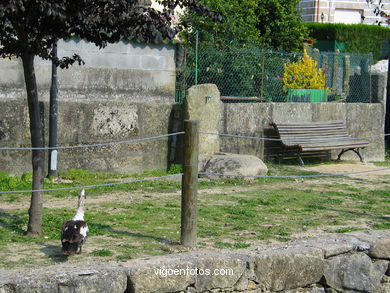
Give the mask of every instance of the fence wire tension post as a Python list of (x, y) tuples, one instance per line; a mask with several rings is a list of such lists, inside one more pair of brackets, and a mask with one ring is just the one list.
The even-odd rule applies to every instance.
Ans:
[(181, 244), (185, 246), (195, 246), (197, 239), (197, 201), (198, 179), (198, 167), (199, 145), (199, 121), (186, 120), (184, 123), (184, 130), (185, 134), (184, 139), (184, 156), (183, 167), (182, 188), (181, 211)]

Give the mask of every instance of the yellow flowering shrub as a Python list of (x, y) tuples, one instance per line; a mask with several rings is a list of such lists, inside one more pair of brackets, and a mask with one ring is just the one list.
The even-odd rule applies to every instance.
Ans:
[(318, 66), (316, 61), (309, 56), (305, 49), (303, 57), (296, 62), (292, 63), (284, 63), (284, 72), (282, 80), (284, 85), (289, 88), (296, 89), (325, 89), (326, 81), (326, 76)]

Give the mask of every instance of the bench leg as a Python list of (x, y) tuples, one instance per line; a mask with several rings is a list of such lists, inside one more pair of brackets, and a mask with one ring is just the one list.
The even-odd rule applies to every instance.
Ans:
[(297, 157), (299, 163), (303, 168), (304, 166), (304, 162), (300, 154), (300, 152), (298, 152)]
[(341, 160), (341, 156), (346, 152), (351, 149), (342, 149), (342, 150), (339, 154), (337, 158), (337, 161), (340, 161)]
[(364, 163), (364, 161), (360, 153), (360, 149), (359, 148), (357, 149), (352, 149), (352, 151), (354, 151), (358, 156), (361, 162)]
[(344, 149), (340, 152), (338, 156), (337, 161), (340, 161), (342, 155), (346, 152), (351, 150), (352, 151), (356, 154), (357, 154), (361, 162), (363, 163), (364, 161), (360, 153), (359, 148), (355, 149), (356, 148), (350, 148), (348, 149)]

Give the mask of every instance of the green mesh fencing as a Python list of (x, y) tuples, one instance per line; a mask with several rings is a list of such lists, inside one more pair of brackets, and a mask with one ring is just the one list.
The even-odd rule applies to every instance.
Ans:
[[(271, 102), (288, 102), (288, 89), (283, 85), (282, 78), (284, 70), (283, 64), (287, 62), (296, 62), (303, 54), (296, 53), (278, 52), (249, 48), (229, 50), (206, 49), (198, 51), (198, 64), (196, 68), (196, 55), (194, 51), (187, 51), (181, 69), (177, 72), (176, 95), (176, 102), (182, 103), (185, 97), (186, 89), (194, 85), (197, 77), (198, 84), (211, 83), (216, 84), (220, 91), (222, 99), (226, 101)], [(374, 92), (370, 67), (372, 58), (371, 54), (357, 54), (321, 52), (310, 50), (309, 54), (315, 59), (326, 74), (326, 85), (329, 89), (327, 101), (354, 102), (376, 102), (373, 93)]]

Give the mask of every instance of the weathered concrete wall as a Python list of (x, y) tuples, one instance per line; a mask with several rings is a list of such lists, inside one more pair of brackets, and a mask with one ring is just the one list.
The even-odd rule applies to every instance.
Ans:
[(332, 235), (288, 243), (281, 247), (266, 249), (211, 251), (198, 251), (145, 259), (131, 260), (117, 264), (64, 264), (32, 270), (0, 271), (0, 293), (32, 292), (36, 293), (61, 292), (128, 292), (132, 293), (173, 292), (191, 293), (200, 292), (245, 292), (249, 293), (272, 292), (298, 293), (353, 292), (382, 293), (390, 292), (390, 231), (366, 231)]
[[(219, 133), (237, 134), (240, 135), (258, 137), (268, 137), (273, 135), (272, 128), (268, 123), (275, 122), (277, 123), (322, 121), (327, 120), (342, 120), (346, 122), (351, 137), (363, 137), (384, 134), (384, 109), (383, 104), (377, 103), (373, 104), (359, 103), (255, 103), (251, 104), (247, 103), (224, 103), (222, 113), (222, 125)], [(266, 141), (247, 139), (221, 137), (221, 151), (226, 152), (256, 155), (262, 159), (269, 154), (269, 150), (275, 144)], [(361, 151), (366, 161), (383, 161), (385, 156), (384, 143), (384, 137), (378, 137), (374, 138), (369, 138), (370, 145)], [(358, 157), (352, 153), (346, 153), (342, 159), (358, 160)]]
[[(174, 51), (173, 46), (163, 45), (146, 45), (121, 42), (109, 45), (100, 51), (94, 44), (81, 40), (72, 40), (68, 41), (60, 41), (58, 45), (58, 53), (59, 57), (77, 54), (86, 62), (84, 66), (73, 65), (68, 69), (58, 69), (58, 75), (59, 95), (60, 99), (104, 99), (111, 100), (115, 98), (129, 100), (164, 99), (173, 100), (175, 91), (175, 74)], [(21, 60), (16, 58), (11, 60), (5, 59), (0, 59), (0, 98), (25, 98), (25, 87)], [(38, 88), (41, 99), (48, 99), (51, 80), (51, 62), (36, 58), (35, 66)]]
[[(158, 101), (151, 103), (139, 103), (128, 101), (68, 101), (59, 101), (58, 132), (58, 145), (82, 145), (111, 142), (155, 136), (169, 133), (169, 121), (173, 104), (168, 102)], [(76, 168), (114, 172), (136, 172), (154, 169), (166, 169), (168, 156), (168, 139), (157, 139), (157, 140), (100, 147), (58, 150), (58, 167), (59, 171)], [(0, 111), (0, 147), (30, 147), (29, 121), (27, 106), (25, 100), (4, 99), (0, 101), (0, 107), (4, 111)], [(31, 151), (1, 151), (0, 162), (0, 170), (18, 173), (31, 172)], [(48, 141), (48, 102), (44, 102), (46, 142)]]
[[(100, 51), (95, 45), (82, 40), (59, 41), (58, 48), (59, 57), (77, 54), (86, 62), (83, 66), (74, 65), (67, 69), (58, 69), (59, 131), (58, 145), (75, 145), (100, 143), (154, 136), (169, 133), (169, 123), (175, 92), (175, 76), (174, 47), (167, 45), (146, 45), (124, 42), (109, 45)], [(142, 143), (124, 144), (106, 147), (66, 150), (60, 150), (58, 168), (64, 170), (71, 168), (124, 172), (136, 172), (148, 169), (165, 169), (167, 165), (168, 144), (166, 139)], [(0, 108), (0, 147), (30, 147), (29, 121), (22, 64), (20, 59), (0, 59)], [(49, 91), (51, 82), (51, 62), (36, 58), (35, 65), (39, 98), (44, 103), (46, 142), (48, 142)], [(29, 172), (31, 168), (31, 151), (2, 151), (0, 158), (0, 169), (16, 173)]]

